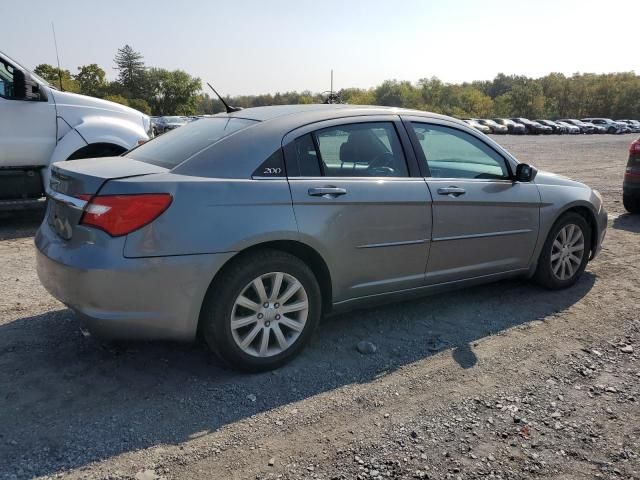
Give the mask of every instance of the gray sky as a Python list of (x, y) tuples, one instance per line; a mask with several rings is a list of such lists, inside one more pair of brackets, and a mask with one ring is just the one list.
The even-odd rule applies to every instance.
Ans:
[(634, 24), (640, 19), (640, 0), (552, 0), (478, 0), (427, 0), (307, 1), (303, 0), (167, 1), (32, 0), (23, 2), (9, 2), (2, 6), (2, 42), (0, 48), (29, 69), (40, 63), (56, 63), (50, 23), (55, 22), (62, 67), (75, 73), (78, 65), (96, 63), (105, 68), (109, 77), (114, 79), (113, 58), (117, 49), (127, 43), (143, 54), (147, 65), (182, 70), (213, 83), (221, 93), (234, 95), (308, 89), (315, 92), (329, 89), (329, 69), (335, 69), (335, 87), (372, 87), (387, 79), (411, 80), (434, 76), (448, 82), (493, 78), (499, 72), (540, 76), (552, 72), (608, 72), (637, 70), (638, 35)]

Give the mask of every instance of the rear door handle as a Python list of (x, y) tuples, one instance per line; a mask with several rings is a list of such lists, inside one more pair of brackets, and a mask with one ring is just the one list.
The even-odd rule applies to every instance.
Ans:
[(320, 196), (326, 198), (335, 198), (339, 196), (344, 195), (347, 193), (346, 189), (338, 187), (332, 186), (327, 186), (323, 187), (319, 187), (311, 188), (307, 191), (309, 196)]
[(439, 188), (436, 192), (440, 195), (447, 195), (451, 196), (456, 197), (466, 194), (466, 190), (462, 188), (454, 186), (448, 186), (450, 187)]

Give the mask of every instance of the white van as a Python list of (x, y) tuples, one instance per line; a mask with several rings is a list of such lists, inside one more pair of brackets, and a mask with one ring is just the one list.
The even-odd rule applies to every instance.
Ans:
[(23, 67), (0, 51), (0, 210), (20, 208), (32, 205), (40, 201), (47, 191), (51, 163), (59, 161), (93, 157), (116, 156), (149, 139), (152, 135), (150, 118), (134, 109), (115, 103), (91, 97), (61, 91)]

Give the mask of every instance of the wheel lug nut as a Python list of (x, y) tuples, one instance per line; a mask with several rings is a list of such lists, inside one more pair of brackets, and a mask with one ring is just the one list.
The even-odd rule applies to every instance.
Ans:
[(268, 308), (269, 307), (269, 303), (265, 302), (263, 305), (264, 308)]
[(258, 319), (261, 319), (265, 316), (261, 313), (259, 313), (257, 316)]
[(282, 317), (280, 316), (279, 314), (275, 316), (275, 319), (278, 320)]
[(279, 303), (275, 303), (274, 306), (274, 308), (279, 308), (280, 304), (279, 306)]

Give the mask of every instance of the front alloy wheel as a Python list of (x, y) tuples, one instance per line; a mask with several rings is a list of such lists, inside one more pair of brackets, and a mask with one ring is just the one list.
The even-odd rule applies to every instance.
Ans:
[(584, 237), (580, 228), (574, 224), (569, 224), (561, 228), (556, 237), (552, 245), (552, 250), (550, 259), (551, 263), (551, 269), (555, 277), (562, 281), (568, 280), (575, 275), (581, 264), (585, 249)]
[(586, 267), (591, 247), (591, 229), (585, 218), (577, 212), (568, 212), (561, 216), (552, 227), (542, 248), (534, 278), (537, 283), (547, 288), (554, 289), (566, 288), (574, 284), (579, 278)]

